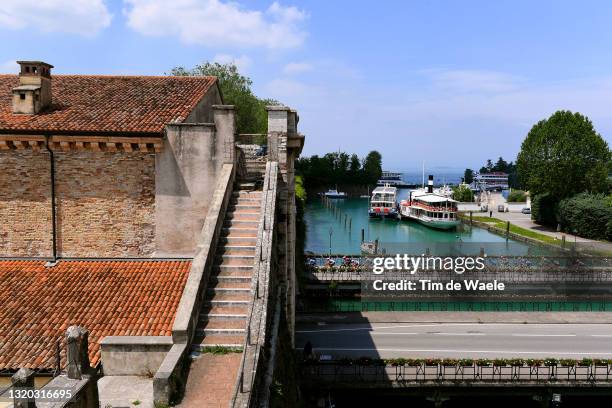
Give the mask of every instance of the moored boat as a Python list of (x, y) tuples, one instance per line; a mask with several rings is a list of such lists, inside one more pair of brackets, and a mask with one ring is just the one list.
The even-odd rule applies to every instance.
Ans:
[(433, 228), (446, 230), (455, 228), (460, 222), (457, 216), (458, 211), (457, 206), (457, 201), (453, 200), (445, 191), (434, 192), (433, 185), (433, 176), (430, 174), (427, 188), (411, 192), (408, 200), (403, 200), (400, 204), (400, 217), (415, 220), (426, 226)]
[(368, 213), (370, 217), (374, 217), (397, 218), (398, 214), (397, 203), (397, 188), (389, 185), (375, 188), (372, 192)]
[(326, 193), (321, 193), (319, 194), (327, 198), (334, 199), (340, 199), (347, 198), (347, 194), (344, 192), (340, 192), (336, 190), (338, 189), (329, 189)]

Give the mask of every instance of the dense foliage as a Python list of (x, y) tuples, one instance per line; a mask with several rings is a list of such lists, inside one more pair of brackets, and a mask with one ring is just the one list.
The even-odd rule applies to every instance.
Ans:
[(526, 202), (527, 195), (525, 191), (517, 189), (513, 189), (515, 190), (510, 191), (507, 201), (510, 202)]
[(572, 197), (561, 200), (558, 206), (557, 213), (559, 222), (563, 231), (571, 233), (576, 233), (583, 237), (595, 239), (603, 239), (612, 240), (612, 207), (610, 198), (602, 194), (596, 194), (582, 193)]
[(532, 196), (531, 205), (531, 218), (536, 222), (541, 224), (552, 225), (556, 225), (557, 221), (556, 214), (555, 215), (557, 202), (554, 197), (546, 193)]
[(224, 64), (206, 62), (203, 64), (197, 65), (192, 69), (187, 69), (183, 67), (176, 67), (171, 70), (170, 75), (181, 76), (217, 76), (224, 104), (235, 105), (237, 133), (267, 133), (267, 114), (264, 108), (269, 105), (279, 105), (277, 101), (270, 99), (261, 99), (254, 95), (251, 89), (252, 81), (251, 79), (239, 73), (235, 63)]
[(517, 160), (517, 168), (523, 185), (532, 195), (549, 194), (557, 201), (585, 191), (594, 192), (606, 192), (608, 185), (607, 181), (611, 158), (609, 147), (605, 141), (595, 130), (590, 120), (581, 114), (567, 111), (558, 111), (549, 118), (541, 121), (534, 125), (523, 142)]
[(361, 161), (356, 154), (350, 155), (344, 152), (340, 152), (328, 153), (321, 157), (314, 155), (310, 157), (302, 157), (298, 159), (295, 166), (297, 173), (303, 176), (306, 188), (319, 187), (332, 187), (336, 185), (375, 185), (382, 173), (382, 157), (378, 151), (372, 151)]
[(464, 172), (463, 182), (467, 184), (469, 184), (473, 182), (474, 180), (474, 171), (471, 169), (467, 168)]
[(453, 199), (462, 202), (473, 202), (474, 198), (474, 195), (472, 191), (467, 185), (463, 184), (453, 188)]

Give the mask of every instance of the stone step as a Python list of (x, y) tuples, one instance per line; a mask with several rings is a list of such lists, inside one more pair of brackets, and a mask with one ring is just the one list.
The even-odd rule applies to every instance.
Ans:
[(208, 299), (205, 300), (205, 306), (209, 307), (220, 306), (228, 307), (243, 306), (247, 306), (251, 303), (252, 297), (249, 292), (239, 293), (219, 293), (215, 292), (214, 294), (208, 296)]
[(254, 265), (254, 255), (223, 255), (215, 257), (215, 262), (212, 266), (225, 267), (229, 267), (234, 266), (241, 267), (245, 267), (244, 269), (252, 268)]
[(253, 245), (226, 245), (228, 244), (218, 247), (217, 252), (218, 254), (239, 255), (254, 255), (256, 251), (256, 247)]
[(214, 289), (245, 289), (250, 290), (251, 286), (251, 282), (231, 282), (225, 281), (223, 282), (218, 282), (214, 287)]
[(250, 200), (248, 201), (239, 201), (235, 204), (233, 204), (228, 207), (228, 211), (247, 210), (251, 210), (245, 212), (250, 212), (259, 213), (261, 209), (261, 202), (257, 204), (254, 200)]
[[(251, 294), (250, 283), (248, 283), (246, 288), (240, 287), (211, 287), (206, 289), (208, 295), (215, 296), (219, 294), (237, 295), (246, 294)], [(236, 284), (231, 285), (235, 286)]]
[(203, 324), (211, 320), (241, 320), (246, 321), (247, 313), (229, 313), (225, 312), (219, 313), (214, 313), (210, 312), (208, 313), (202, 313), (199, 317), (199, 321)]
[(248, 306), (233, 306), (235, 307), (227, 306), (213, 306), (209, 307), (203, 308), (202, 315), (206, 314), (217, 315), (225, 314), (230, 315), (247, 315), (249, 310)]
[(257, 189), (258, 188), (258, 184), (255, 182), (237, 182), (237, 187), (239, 190), (246, 191), (253, 191)]
[(228, 237), (241, 237), (256, 238), (258, 232), (257, 228), (235, 227), (223, 227), (221, 233), (222, 231), (223, 236)]
[(255, 246), (257, 242), (256, 236), (252, 237), (238, 236), (222, 236), (219, 240), (220, 245), (243, 246)]
[(259, 221), (261, 217), (259, 212), (252, 211), (248, 212), (246, 211), (242, 211), (238, 212), (234, 211), (232, 212), (228, 212), (226, 215), (226, 219), (224, 220), (234, 220), (255, 221)]
[(230, 282), (241, 283), (249, 283), (253, 280), (251, 275), (217, 275), (212, 277), (208, 280), (212, 284), (217, 284), (225, 282), (232, 283)]
[(192, 346), (192, 350), (200, 350), (206, 347), (222, 346), (227, 347), (243, 347), (244, 343), (244, 336), (228, 335), (209, 335), (205, 336), (201, 336), (201, 338), (195, 338)]
[(246, 333), (246, 319), (214, 319), (203, 322), (201, 326), (196, 329), (196, 333), (197, 332), (204, 334), (204, 336), (217, 334), (238, 335)]
[(234, 218), (230, 219), (226, 219), (224, 222), (224, 227), (230, 228), (232, 227), (247, 228), (251, 228), (256, 229), (259, 225), (259, 220), (239, 219)]
[(219, 264), (217, 265), (213, 265), (212, 270), (212, 276), (218, 276), (223, 275), (229, 273), (236, 273), (243, 276), (251, 275), (253, 271), (254, 265), (235, 265)]
[(262, 191), (242, 190), (235, 190), (232, 194), (232, 199), (256, 199), (261, 200), (263, 193)]

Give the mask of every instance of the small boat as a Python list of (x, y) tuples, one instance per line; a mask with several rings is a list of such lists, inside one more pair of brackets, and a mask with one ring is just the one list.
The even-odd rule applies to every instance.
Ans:
[(340, 192), (336, 190), (338, 189), (329, 189), (328, 191), (324, 193), (320, 193), (321, 196), (332, 199), (340, 199), (347, 198), (347, 194), (344, 192)]
[(413, 219), (428, 227), (445, 230), (454, 228), (461, 223), (457, 217), (458, 210), (456, 201), (450, 198), (445, 190), (434, 191), (433, 186), (433, 175), (429, 176), (427, 189), (422, 189), (410, 192), (410, 196), (409, 200), (403, 200), (400, 204), (400, 215), (402, 218)]
[(368, 213), (370, 217), (398, 218), (397, 199), (397, 188), (387, 184), (382, 187), (378, 187), (373, 190)]

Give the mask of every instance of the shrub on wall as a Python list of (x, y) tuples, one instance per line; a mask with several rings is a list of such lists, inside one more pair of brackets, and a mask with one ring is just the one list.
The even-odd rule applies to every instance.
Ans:
[(558, 217), (562, 230), (569, 233), (575, 233), (582, 237), (596, 239), (603, 239), (612, 240), (612, 206), (609, 198), (602, 194), (581, 193), (573, 197), (562, 200), (559, 204), (557, 211)]
[(537, 195), (532, 198), (531, 209), (531, 217), (536, 223), (554, 226), (556, 226), (557, 222), (555, 212), (556, 202), (554, 198), (545, 192), (544, 194)]

